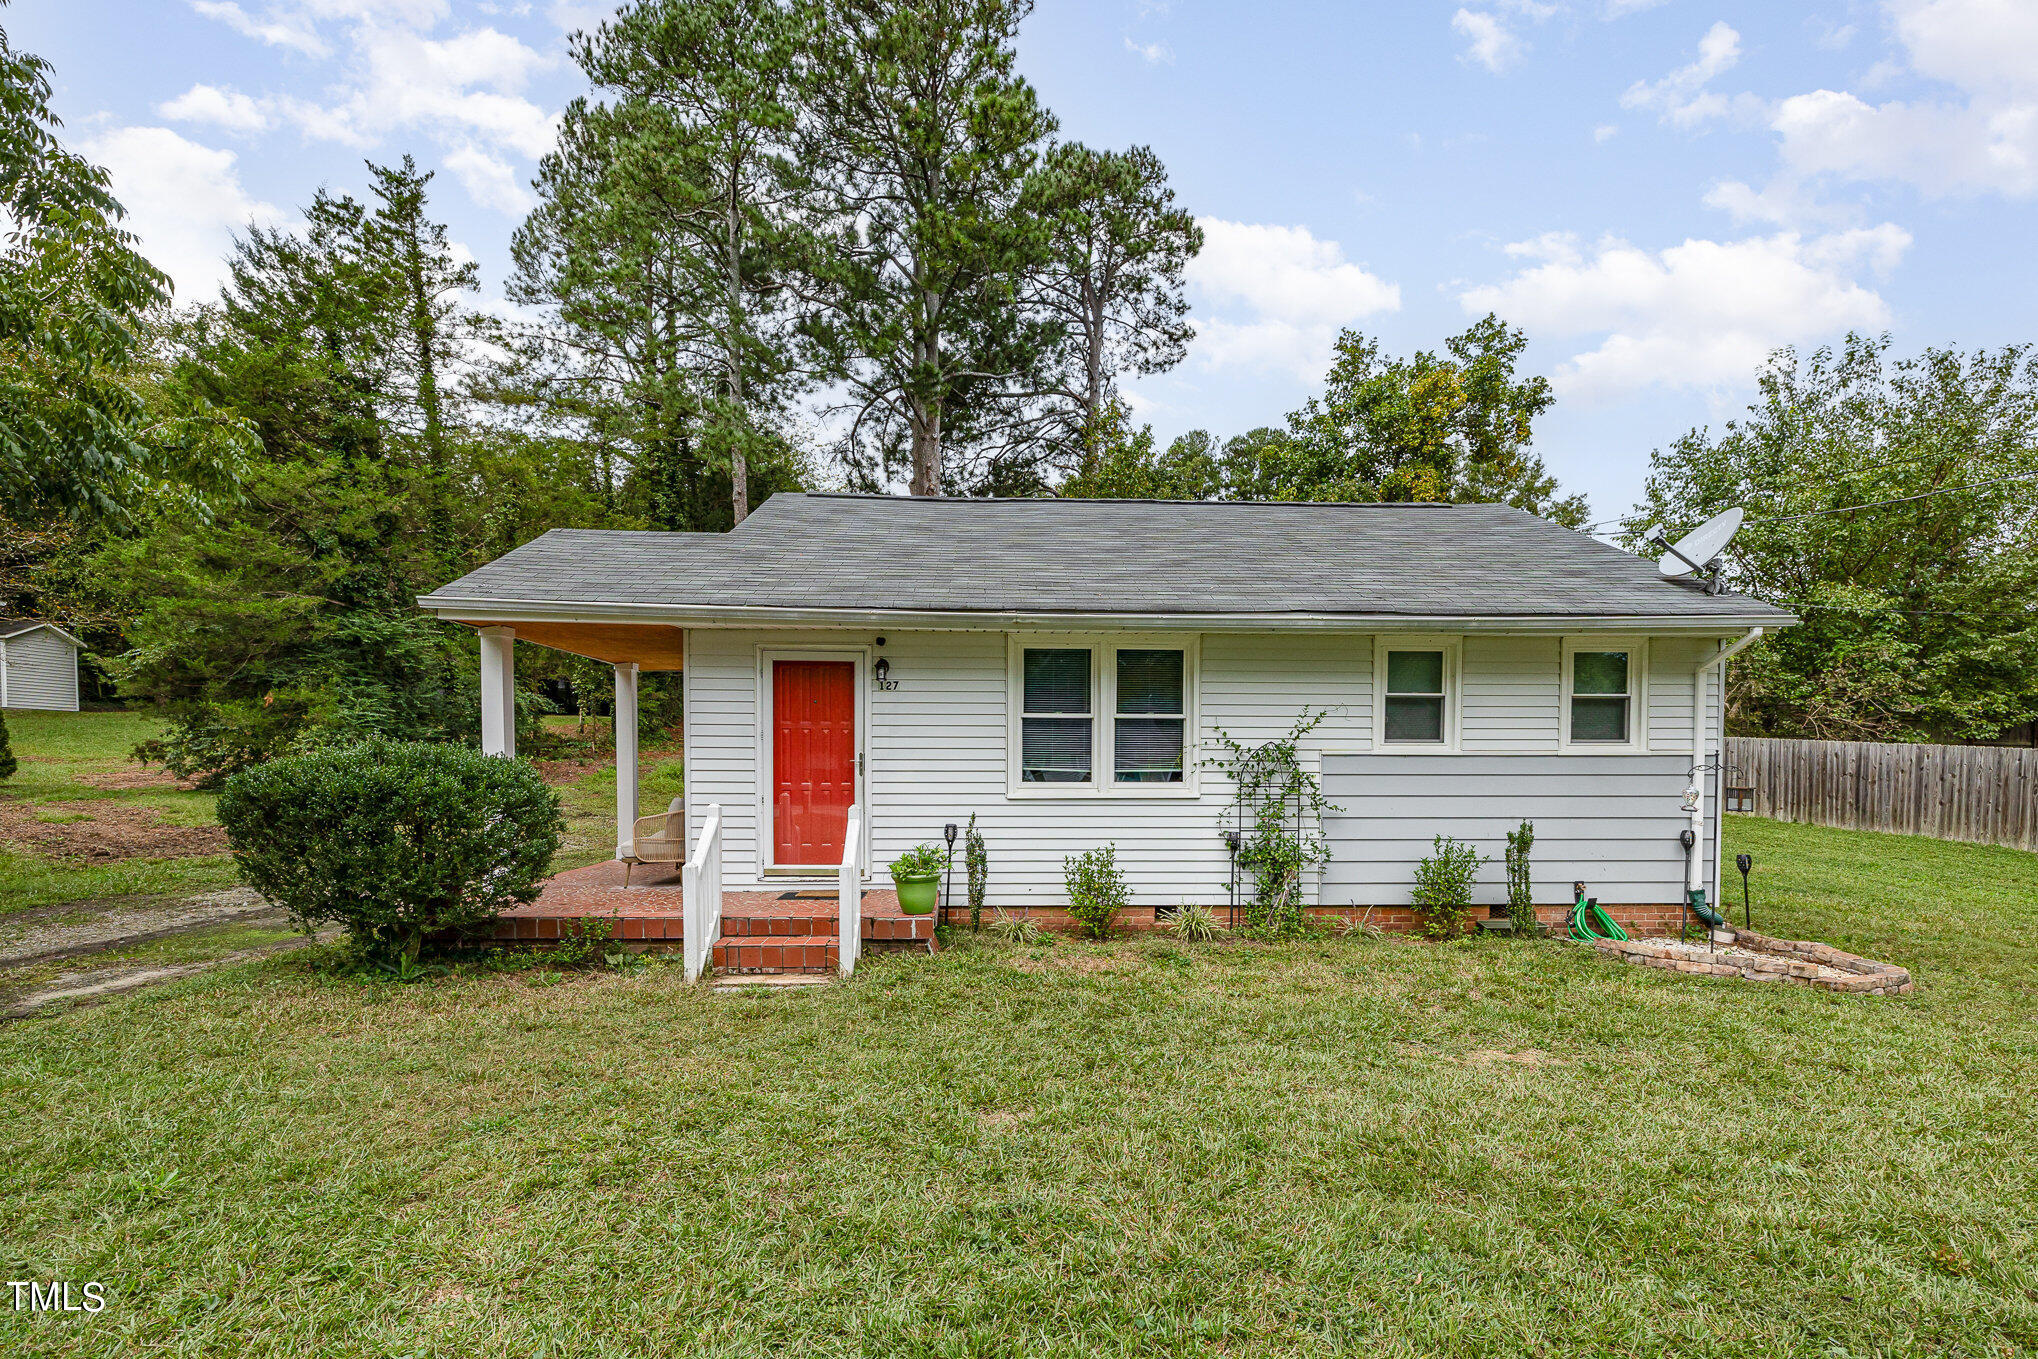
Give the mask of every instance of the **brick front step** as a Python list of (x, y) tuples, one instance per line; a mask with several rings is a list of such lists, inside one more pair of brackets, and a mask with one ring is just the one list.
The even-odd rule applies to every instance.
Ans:
[[(824, 936), (830, 939), (837, 937), (838, 919), (833, 913), (823, 916), (724, 916), (721, 925), (721, 938)], [(866, 916), (862, 919), (862, 937), (866, 940), (925, 940), (933, 938), (933, 916), (910, 917)]]
[(723, 939), (713, 948), (712, 965), (717, 973), (817, 973), (835, 970), (839, 963), (839, 946), (833, 942), (820, 942), (817, 936)]

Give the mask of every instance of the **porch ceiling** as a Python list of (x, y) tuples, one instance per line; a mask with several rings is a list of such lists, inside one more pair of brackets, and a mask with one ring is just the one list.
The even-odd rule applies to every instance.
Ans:
[(517, 639), (612, 664), (636, 663), (643, 671), (680, 671), (683, 667), (683, 630), (665, 624), (583, 623), (550, 621), (474, 620), (455, 620), (473, 627), (509, 627)]

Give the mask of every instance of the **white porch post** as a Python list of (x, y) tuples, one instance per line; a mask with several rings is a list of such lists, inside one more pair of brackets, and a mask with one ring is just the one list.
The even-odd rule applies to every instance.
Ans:
[(634, 662), (614, 665), (615, 689), (612, 723), (616, 753), (617, 859), (625, 859), (634, 855), (634, 826), (638, 816), (638, 666)]
[(498, 626), (480, 628), (480, 688), (482, 749), (485, 754), (514, 757), (516, 753), (514, 703), (514, 629)]

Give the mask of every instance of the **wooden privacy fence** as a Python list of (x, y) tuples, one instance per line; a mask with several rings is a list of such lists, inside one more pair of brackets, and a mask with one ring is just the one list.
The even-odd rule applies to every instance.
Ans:
[(1736, 808), (1732, 789), (1752, 789), (1753, 814), (1775, 819), (1837, 827), (1912, 834), (2038, 850), (2038, 750), (2027, 748), (1906, 744), (1730, 737), (1727, 742), (1729, 810)]

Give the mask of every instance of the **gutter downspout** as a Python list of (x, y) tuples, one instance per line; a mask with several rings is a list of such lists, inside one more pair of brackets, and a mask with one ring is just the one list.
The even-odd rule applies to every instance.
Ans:
[[(1764, 635), (1764, 628), (1756, 626), (1734, 643), (1725, 645), (1698, 665), (1694, 672), (1692, 712), (1692, 786), (1698, 793), (1691, 803), (1689, 828), (1694, 838), (1687, 864), (1687, 900), (1702, 920), (1705, 916), (1705, 888), (1701, 885), (1702, 855), (1699, 849), (1705, 844), (1705, 778), (1706, 748), (1705, 695), (1708, 672), (1719, 666), (1723, 683), (1725, 662)], [(1723, 751), (1724, 731), (1722, 722), (1721, 738)]]

